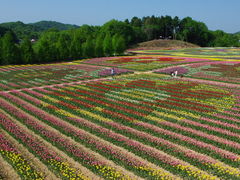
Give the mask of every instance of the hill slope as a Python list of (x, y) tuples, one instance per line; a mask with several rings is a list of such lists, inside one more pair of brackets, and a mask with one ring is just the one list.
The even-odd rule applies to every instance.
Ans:
[(76, 25), (65, 24), (54, 21), (41, 21), (39, 22), (26, 24), (20, 21), (16, 21), (18, 22), (9, 22), (0, 24), (0, 27), (9, 29), (11, 30), (17, 35), (18, 39), (22, 39), (26, 36), (30, 36), (32, 38), (38, 38), (40, 33), (47, 30), (51, 28), (54, 28), (60, 30), (65, 30), (72, 29), (80, 27)]
[(43, 31), (51, 28), (55, 28), (59, 30), (65, 30), (72, 29), (80, 27), (76, 25), (66, 24), (54, 21), (39, 21), (41, 22), (32, 23), (30, 24), (42, 30)]
[(133, 48), (153, 49), (170, 48), (195, 48), (200, 46), (194, 44), (182, 41), (176, 40), (151, 40), (153, 41), (141, 42), (143, 43), (139, 43)]

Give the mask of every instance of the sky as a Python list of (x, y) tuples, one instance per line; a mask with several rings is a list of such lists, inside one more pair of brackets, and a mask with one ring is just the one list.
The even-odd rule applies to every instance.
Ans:
[(188, 16), (197, 21), (204, 22), (210, 30), (222, 30), (229, 33), (234, 33), (240, 31), (240, 0), (0, 0), (0, 23), (7, 22), (21, 21), (25, 23), (31, 23), (46, 20), (56, 21), (68, 24), (72, 24), (81, 25), (85, 24), (92, 25), (102, 25), (108, 21), (114, 19), (122, 21), (126, 19), (130, 19), (135, 16), (141, 18), (145, 16), (164, 16), (168, 15), (173, 17), (177, 16), (181, 19)]

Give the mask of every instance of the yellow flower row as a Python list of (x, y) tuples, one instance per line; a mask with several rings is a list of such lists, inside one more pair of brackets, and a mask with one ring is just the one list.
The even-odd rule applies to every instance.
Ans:
[(151, 167), (147, 166), (134, 166), (134, 168), (142, 171), (148, 172), (149, 175), (157, 179), (166, 180), (176, 180), (181, 179), (177, 177), (166, 171), (159, 169), (155, 169)]
[(109, 166), (107, 166), (95, 165), (95, 167), (105, 178), (114, 179), (128, 180), (132, 180), (131, 179), (128, 175), (125, 175), (121, 172), (116, 170), (116, 169)]
[(213, 164), (209, 164), (207, 165), (211, 167), (211, 166), (215, 168), (219, 171), (225, 173), (239, 177), (240, 177), (240, 170), (236, 168), (231, 167), (225, 164), (220, 163), (217, 163)]
[[(216, 99), (216, 98), (207, 99), (207, 101), (205, 100), (198, 99), (194, 98), (190, 97), (192, 98), (187, 98), (187, 100), (198, 102), (202, 103), (203, 104), (209, 105), (217, 108), (217, 111), (221, 111), (219, 112), (226, 110), (224, 109), (228, 109), (232, 108), (236, 101), (236, 97), (235, 99), (234, 95), (232, 95), (230, 96), (224, 97)], [(210, 113), (212, 113), (211, 111)]]
[[(169, 109), (163, 108), (161, 107), (162, 110), (166, 110), (171, 112), (179, 114), (175, 117), (177, 117), (176, 120), (180, 120), (185, 119), (182, 115), (184, 115), (194, 118), (200, 118), (200, 115), (192, 113), (193, 112), (189, 112), (181, 110)], [(173, 118), (174, 118), (174, 116), (170, 116)]]
[(89, 180), (89, 178), (84, 176), (82, 173), (77, 172), (77, 170), (73, 168), (71, 168), (69, 164), (65, 162), (60, 162), (56, 160), (52, 159), (50, 159), (49, 158), (48, 163), (53, 166), (59, 171), (60, 171), (61, 175), (69, 179), (74, 180)]
[(86, 110), (81, 109), (77, 109), (76, 111), (84, 115), (86, 115), (92, 118), (102, 121), (106, 121), (111, 122), (112, 120), (99, 115)]
[(57, 112), (59, 114), (67, 117), (78, 118), (78, 117), (73, 114), (66, 111), (62, 109), (54, 111)]
[(58, 103), (59, 101), (59, 100), (52, 98), (48, 96), (44, 96), (43, 98), (51, 101), (51, 102)]
[(143, 97), (139, 95), (135, 95), (130, 92), (121, 92), (118, 94), (123, 95), (124, 95), (128, 97), (139, 99), (143, 99)]
[(193, 167), (194, 166), (188, 165), (184, 165), (181, 164), (177, 165), (177, 167), (179, 170), (187, 172), (188, 175), (200, 180), (215, 180), (219, 179), (218, 177), (208, 174), (208, 173)]
[(26, 159), (25, 159), (19, 154), (9, 151), (0, 150), (0, 155), (1, 153), (3, 157), (4, 155), (13, 165), (17, 170), (17, 172), (21, 174), (24, 178), (29, 179), (33, 179), (42, 180), (44, 179), (43, 174), (43, 173), (37, 171), (28, 163)]
[(154, 111), (154, 112), (156, 115), (163, 116), (177, 120), (181, 120), (185, 118), (181, 117), (168, 113), (164, 112)]

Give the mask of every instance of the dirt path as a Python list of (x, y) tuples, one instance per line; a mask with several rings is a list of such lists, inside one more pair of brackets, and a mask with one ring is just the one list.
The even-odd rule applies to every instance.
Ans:
[[(102, 178), (96, 177), (98, 176), (94, 174), (86, 168), (84, 167), (80, 164), (71, 158), (63, 152), (36, 134), (30, 130), (24, 125), (19, 122), (19, 121), (12, 117), (10, 115), (5, 112), (3, 113), (10, 117), (11, 117), (11, 118), (15, 124), (21, 128), (27, 133), (34, 137), (37, 141), (42, 143), (43, 145), (48, 147), (48, 148), (54, 152), (55, 152), (61, 156), (65, 162), (68, 162), (71, 166), (71, 167), (76, 169), (83, 173), (83, 174), (91, 179), (101, 180), (100, 179)], [(46, 174), (47, 174), (49, 178), (47, 179), (55, 180), (59, 179), (60, 180), (57, 176), (50, 171), (49, 170), (47, 166), (45, 166)], [(21, 110), (17, 108), (20, 112), (24, 113), (26, 113)], [(24, 145), (23, 148), (25, 148)], [(34, 116), (33, 118), (35, 119)], [(40, 123), (42, 123), (41, 121)]]
[[(53, 131), (63, 138), (68, 140), (71, 144), (73, 144), (87, 152), (92, 154), (98, 159), (104, 162), (114, 168), (122, 172), (124, 172), (124, 175), (128, 175), (132, 179), (141, 179), (139, 180), (143, 179), (137, 176), (133, 173), (117, 165), (113, 162), (107, 159), (101, 155), (82, 145), (78, 143), (71, 138), (67, 136), (66, 136), (50, 126), (49, 126), (41, 121), (30, 115), (21, 110), (22, 109), (16, 108), (22, 113), (27, 114), (30, 118), (34, 120), (39, 121), (39, 124), (41, 124), (45, 126), (47, 130)], [(97, 180), (103, 178), (101, 178), (94, 174), (86, 168), (79, 163), (74, 160), (66, 155), (65, 152), (62, 151), (57, 148), (50, 143), (40, 137), (41, 136), (36, 135), (25, 126), (15, 119), (14, 118), (14, 123), (15, 123), (22, 128), (27, 132), (32, 135), (37, 136), (38, 139), (41, 139), (41, 141), (48, 145), (49, 148), (52, 149), (59, 154), (65, 158), (74, 168), (79, 169), (80, 169), (83, 174), (91, 179)], [(66, 126), (70, 126), (76, 130), (78, 129), (68, 123), (66, 123)], [(46, 113), (44, 114), (49, 114), (47, 115), (52, 116), (51, 114)], [(26, 102), (26, 104), (30, 104)], [(98, 137), (94, 137), (92, 138), (96, 138)], [(61, 121), (63, 120), (58, 119)], [(57, 118), (54, 116), (52, 117), (54, 117)]]
[[(27, 150), (27, 148), (26, 148), (15, 139), (7, 133), (6, 132), (4, 129), (5, 134), (9, 141), (13, 143), (18, 149), (27, 160), (32, 163), (35, 168), (41, 170), (39, 171), (44, 172), (45, 177), (50, 180), (60, 179), (48, 169), (48, 167), (44, 164), (36, 157)], [(0, 110), (0, 113), (2, 113), (9, 117), (12, 121), (20, 127), (22, 128), (23, 127), (26, 133), (33, 135), (34, 138), (37, 139), (34, 135), (34, 134), (24, 127), (14, 118), (4, 111), (2, 110)], [(39, 139), (38, 140), (39, 142)]]
[(67, 83), (53, 84), (51, 85), (37, 86), (29, 88), (14, 89), (12, 90), (4, 91), (0, 91), (1, 92), (9, 93), (12, 92), (27, 90), (30, 90), (38, 88), (46, 88), (51, 87), (62, 86), (67, 85), (78, 84), (82, 84), (90, 82), (100, 81), (103, 80), (108, 80), (113, 78), (111, 77), (105, 77), (107, 78), (102, 78), (92, 79), (88, 80), (78, 81)]
[[(16, 147), (21, 153), (21, 154), (34, 168), (35, 169), (39, 172), (43, 173), (43, 175), (46, 179), (53, 180), (56, 178), (58, 178), (50, 171), (49, 171), (47, 166), (43, 164), (40, 160), (31, 153), (21, 144), (15, 139), (11, 136), (4, 130), (0, 130), (0, 133), (4, 134), (4, 135), (8, 140), (8, 141)], [(12, 117), (7, 114), (3, 111), (0, 110), (0, 113), (4, 113), (6, 115), (10, 118), (13, 119)]]
[[(67, 85), (80, 84), (84, 84), (90, 82), (101, 81), (114, 79), (114, 77), (110, 77), (101, 78), (84, 80), (80, 81), (68, 82), (64, 83), (60, 83), (48, 85), (38, 86), (27, 88), (16, 89), (4, 91), (0, 91), (1, 92), (10, 93), (10, 92), (36, 89), (39, 88), (44, 88), (62, 86)], [(192, 78), (184, 77), (180, 79), (182, 80), (189, 81), (197, 81), (203, 83), (215, 85), (228, 86), (226, 87), (240, 88), (240, 85), (236, 84), (220, 82), (215, 81), (198, 79)], [(172, 68), (176, 68), (178, 67), (192, 65), (192, 63), (188, 63), (190, 64), (183, 64), (166, 67), (158, 69), (147, 71), (135, 71), (130, 75), (142, 74), (148, 74), (156, 72), (154, 71), (164, 70)], [(121, 77), (128, 76), (129, 76), (129, 74), (122, 74), (124, 75), (115, 76), (119, 78)], [(201, 63), (203, 62), (198, 62)]]
[[(110, 147), (114, 148), (117, 152), (122, 152), (120, 153), (125, 154), (131, 158), (135, 159), (146, 164), (150, 167), (157, 170), (161, 170), (161, 171), (165, 172), (176, 179), (180, 179), (179, 177), (174, 175), (166, 170), (146, 160), (136, 155), (121, 147), (115, 145), (96, 136), (91, 134), (92, 133), (87, 132), (76, 127), (46, 112), (43, 112), (46, 114), (51, 117), (57, 118), (60, 121), (66, 124), (66, 126), (68, 126), (77, 131), (81, 130), (82, 131), (88, 136), (91, 137), (96, 140), (100, 143), (105, 144)], [(58, 131), (51, 127), (45, 124), (43, 125), (48, 126), (48, 129), (53, 131), (57, 133), (63, 137), (64, 139), (68, 139), (69, 141), (70, 142), (83, 149), (94, 154), (97, 158), (105, 162), (111, 166), (123, 172), (124, 172), (125, 175), (127, 175), (133, 179), (143, 179), (138, 176), (135, 175), (131, 172), (127, 170), (122, 167), (117, 165), (113, 162), (109, 160), (108, 160), (104, 157), (96, 152), (93, 151), (77, 143), (71, 138), (64, 135), (58, 132)], [(24, 102), (24, 103), (29, 105), (34, 106), (25, 101)], [(38, 122), (41, 123), (43, 122)]]
[(0, 179), (7, 180), (21, 180), (20, 176), (18, 175), (12, 166), (5, 161), (1, 155), (0, 156)]

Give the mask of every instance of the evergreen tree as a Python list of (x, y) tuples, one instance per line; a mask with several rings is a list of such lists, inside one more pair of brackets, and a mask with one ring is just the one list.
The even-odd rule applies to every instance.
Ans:
[(2, 38), (0, 36), (0, 65), (2, 65)]
[(49, 41), (45, 40), (43, 40), (39, 43), (38, 48), (38, 54), (37, 52), (38, 58), (38, 62), (40, 63), (44, 63), (53, 61), (52, 56), (52, 52), (51, 50)]
[(4, 65), (11, 64), (15, 64), (19, 63), (20, 59), (20, 52), (17, 46), (14, 41), (14, 37), (12, 33), (10, 32), (8, 32), (3, 36), (2, 41), (2, 59), (1, 64)]
[(82, 47), (83, 51), (83, 56), (88, 58), (93, 57), (95, 56), (94, 49), (94, 45), (93, 41), (91, 37), (89, 37), (85, 43), (84, 42)]
[(124, 38), (120, 35), (116, 34), (116, 36), (115, 34), (113, 38), (112, 42), (113, 40), (113, 44), (114, 54), (117, 55), (122, 54), (126, 48), (126, 46)]
[(81, 41), (79, 40), (75, 37), (74, 37), (71, 42), (70, 47), (70, 51), (69, 49), (70, 53), (70, 57), (73, 59), (78, 59), (82, 57), (82, 48)]
[(103, 39), (102, 35), (98, 35), (97, 39), (96, 40), (95, 51), (95, 55), (98, 57), (103, 57), (104, 56), (103, 43)]
[(104, 39), (103, 44), (104, 55), (107, 56), (111, 56), (113, 53), (112, 43), (112, 39), (110, 35), (111, 34), (107, 34)]
[(21, 44), (20, 46), (21, 52), (21, 63), (25, 64), (34, 63), (35, 61), (35, 59), (34, 61), (35, 57), (31, 42), (30, 41), (28, 38), (25, 38)]
[(63, 34), (64, 33), (60, 34), (60, 35), (57, 41), (56, 46), (58, 52), (57, 56), (58, 54), (57, 59), (60, 60), (69, 59), (70, 57), (70, 50), (69, 46), (70, 42), (70, 38), (67, 34)]

